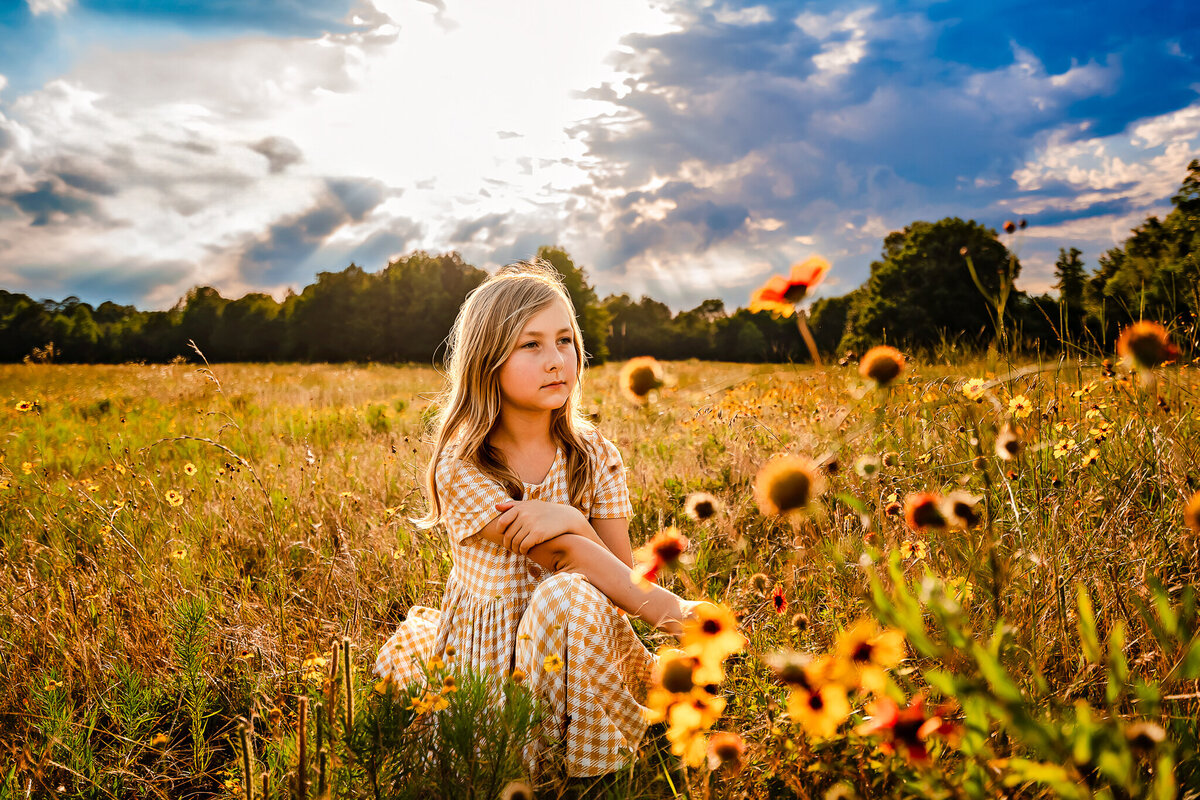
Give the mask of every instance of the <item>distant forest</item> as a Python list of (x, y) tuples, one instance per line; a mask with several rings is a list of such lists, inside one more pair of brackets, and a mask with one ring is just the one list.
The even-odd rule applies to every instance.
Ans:
[[(144, 311), (107, 301), (95, 308), (73, 296), (56, 302), (0, 290), (0, 362), (43, 361), (83, 363), (166, 362), (179, 357), (198, 360), (187, 343), (193, 339), (210, 361), (366, 361), (431, 363), (435, 359), (464, 297), (488, 275), (453, 253), (434, 255), (417, 251), (372, 274), (353, 264), (338, 272), (319, 272), (316, 282), (280, 301), (262, 293), (229, 300), (209, 286), (195, 287), (169, 311)], [(1020, 264), (1011, 247), (1021, 233), (999, 233), (973, 221), (949, 218), (934, 223), (919, 221), (888, 235), (864, 285), (843, 296), (817, 300), (810, 312), (810, 327), (821, 352), (835, 357), (882, 341), (914, 350), (989, 344), (997, 334), (990, 306), (971, 277), (963, 252), (971, 254), (981, 285), (994, 294), (1003, 274), (1019, 275)], [(1193, 160), (1166, 218), (1149, 217), (1123, 244), (1106, 252), (1090, 272), (1075, 248), (1062, 248), (1055, 269), (1057, 295), (1032, 296), (1013, 290), (1005, 313), (1007, 340), (1023, 350), (1056, 351), (1068, 341), (1103, 350), (1132, 319), (1155, 319), (1175, 329), (1182, 344), (1194, 347), (1200, 299), (1200, 161)], [(794, 320), (742, 309), (730, 312), (718, 298), (674, 314), (665, 304), (645, 296), (635, 301), (627, 293), (598, 298), (584, 271), (559, 247), (542, 247), (537, 254), (557, 266), (573, 299), (593, 363), (648, 354), (664, 359), (795, 362), (809, 360)]]

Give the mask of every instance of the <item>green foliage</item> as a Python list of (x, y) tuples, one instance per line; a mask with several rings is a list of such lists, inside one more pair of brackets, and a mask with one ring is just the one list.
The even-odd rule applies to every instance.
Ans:
[(209, 603), (203, 596), (193, 595), (182, 598), (174, 607), (171, 614), (171, 635), (174, 653), (179, 669), (177, 675), (180, 706), (185, 715), (191, 738), (193, 767), (198, 772), (206, 771), (211, 754), (204, 723), (213, 713), (214, 693), (209, 681), (206, 669), (210, 645)]
[(598, 364), (606, 361), (610, 355), (607, 342), (610, 320), (609, 312), (600, 302), (592, 286), (588, 283), (583, 269), (577, 266), (563, 248), (544, 246), (539, 248), (536, 256), (550, 262), (560, 274), (574, 306), (590, 361)]

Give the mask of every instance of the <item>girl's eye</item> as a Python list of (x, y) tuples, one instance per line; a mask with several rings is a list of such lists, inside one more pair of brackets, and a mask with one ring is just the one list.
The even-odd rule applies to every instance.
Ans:
[(574, 340), (570, 337), (563, 337), (559, 339), (559, 344), (572, 344)]
[(539, 344), (535, 341), (525, 343), (522, 347), (527, 348), (535, 347)]

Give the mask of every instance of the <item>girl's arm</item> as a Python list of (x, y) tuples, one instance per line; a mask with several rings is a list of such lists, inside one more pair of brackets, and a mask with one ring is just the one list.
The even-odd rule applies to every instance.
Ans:
[(593, 518), (589, 520), (591, 526), (607, 548), (629, 567), (633, 567), (632, 549), (629, 534), (629, 518), (621, 518)]

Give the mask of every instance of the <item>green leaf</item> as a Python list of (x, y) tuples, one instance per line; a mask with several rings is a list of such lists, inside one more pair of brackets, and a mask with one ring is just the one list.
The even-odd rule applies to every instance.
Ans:
[(843, 492), (835, 495), (835, 499), (839, 500), (858, 513), (863, 514), (868, 512), (867, 507), (863, 501), (848, 493)]
[(1090, 663), (1099, 663), (1101, 658), (1099, 641), (1096, 629), (1095, 618), (1090, 596), (1082, 584), (1077, 587), (1078, 628), (1084, 655)]
[(1010, 773), (1004, 777), (1003, 781), (1006, 786), (1015, 786), (1021, 783), (1031, 782), (1047, 785), (1059, 796), (1067, 798), (1082, 797), (1080, 789), (1070, 777), (1065, 768), (1059, 765), (1039, 762), (1018, 758), (1011, 758), (1007, 764)]

